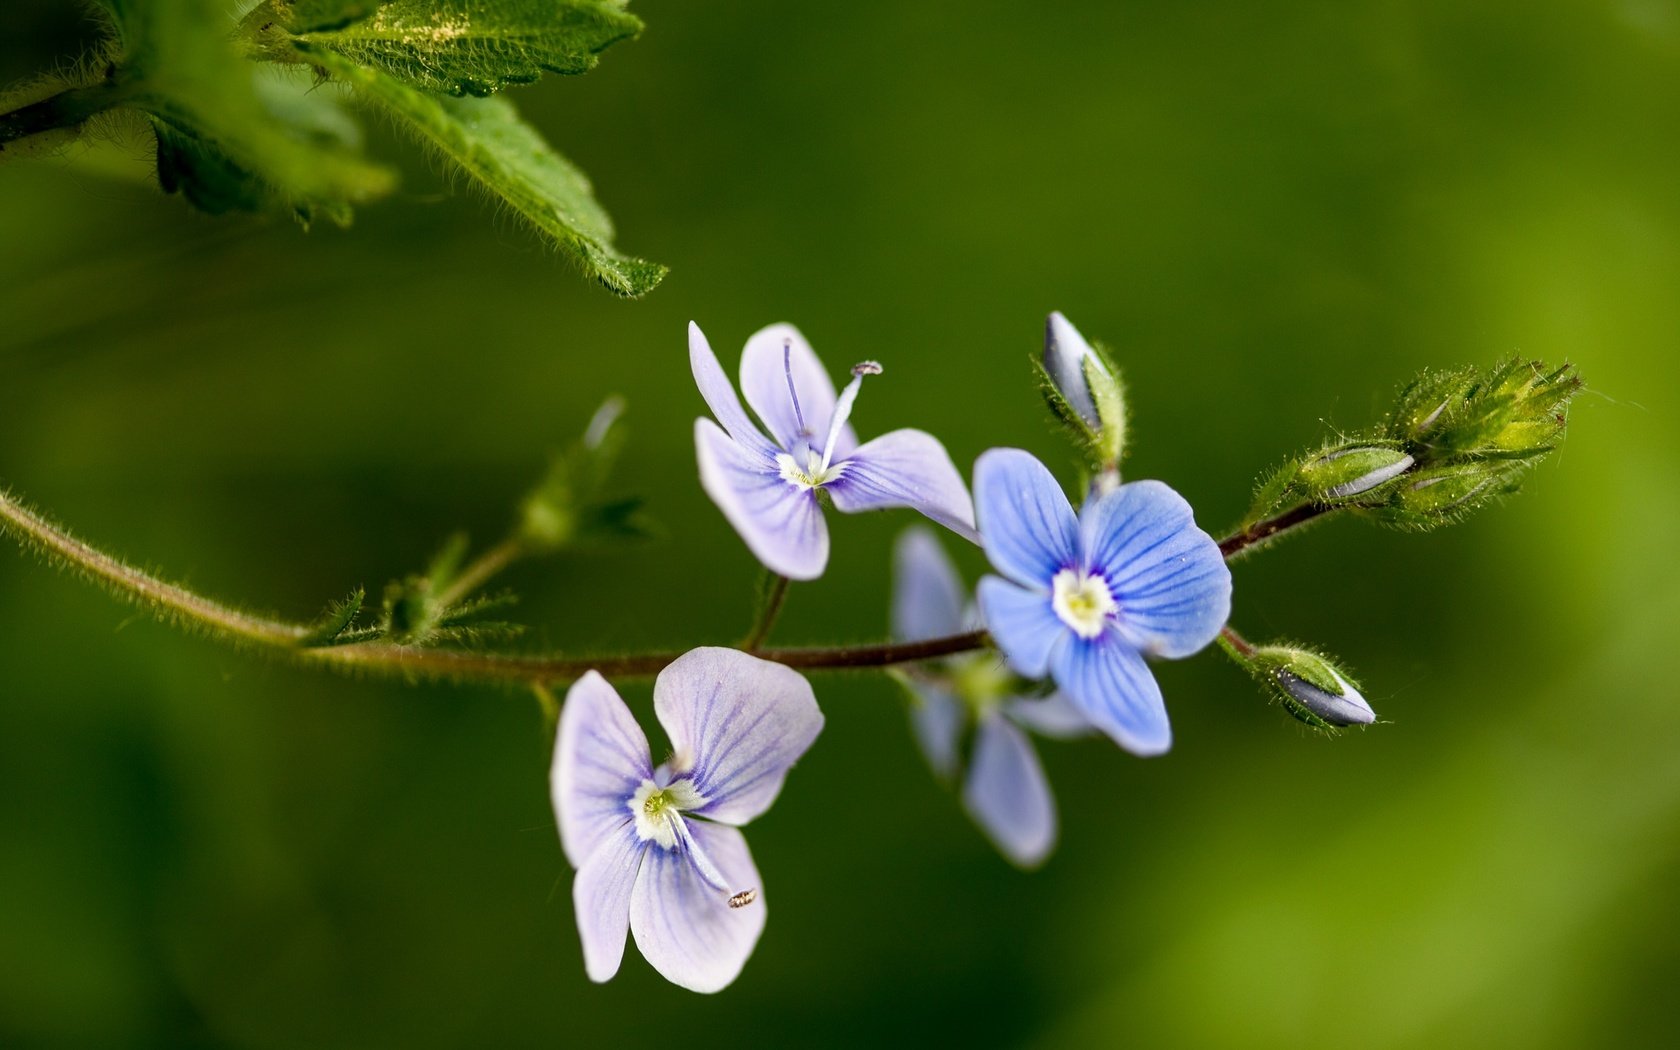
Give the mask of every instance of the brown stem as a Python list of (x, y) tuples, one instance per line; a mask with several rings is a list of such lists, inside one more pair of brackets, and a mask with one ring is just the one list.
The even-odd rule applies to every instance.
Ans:
[(1247, 548), (1271, 538), (1282, 532), (1305, 523), (1340, 508), (1326, 505), (1309, 503), (1298, 506), (1278, 516), (1255, 523), (1220, 541), (1218, 547), (1227, 561)]

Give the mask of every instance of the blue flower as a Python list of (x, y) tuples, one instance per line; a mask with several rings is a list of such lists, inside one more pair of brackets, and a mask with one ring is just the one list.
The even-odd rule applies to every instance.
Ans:
[(654, 687), (654, 710), (673, 747), (669, 761), (655, 767), (645, 735), (611, 685), (593, 670), (570, 687), (560, 719), (551, 780), (553, 801), (566, 857), (577, 870), (572, 893), (587, 972), (592, 981), (606, 981), (618, 971), (628, 931), (649, 963), (669, 981), (698, 992), (714, 992), (734, 981), (754, 947), (766, 921), (762, 883), (739, 827), (763, 813), (777, 797), (788, 769), (809, 747), (824, 724), (808, 682), (792, 669), (732, 650), (700, 647), (683, 655), (660, 672)]
[(1004, 577), (985, 577), (977, 594), (989, 631), (1015, 671), (1029, 678), (1050, 677), (1081, 713), (1125, 748), (1139, 755), (1157, 755), (1171, 748), (1171, 731), (1160, 691), (1144, 657), (1188, 657), (1214, 640), (1230, 614), (1231, 576), (1215, 541), (1194, 524), (1192, 508), (1177, 492), (1157, 481), (1130, 482), (1088, 501), (1078, 517), (1048, 469), (1026, 451), (995, 448), (981, 455), (975, 467), (975, 492), (982, 543), (992, 564)]
[(702, 485), (759, 560), (771, 570), (792, 579), (807, 580), (822, 575), (830, 547), (818, 495), (825, 492), (839, 511), (852, 512), (908, 506), (976, 542), (972, 501), (957, 469), (939, 441), (921, 430), (897, 429), (860, 446), (848, 419), (864, 376), (881, 372), (880, 365), (868, 361), (853, 368), (853, 378), (838, 397), (817, 356), (794, 326), (782, 324), (765, 327), (747, 341), (740, 367), (741, 388), (747, 402), (772, 435), (768, 439), (748, 417), (702, 332), (693, 322), (689, 327), (690, 363), (696, 383), (717, 421), (697, 419), (695, 433)]
[[(1046, 859), (1057, 836), (1057, 811), (1049, 784), (1025, 730), (1060, 739), (1088, 735), (1092, 726), (1058, 693), (1044, 700), (1018, 696), (1017, 681), (992, 654), (970, 654), (907, 673), (904, 681), (916, 699), (911, 708), (912, 728), (931, 766), (943, 779), (954, 779), (960, 766), (958, 745), (971, 720), (976, 730), (962, 790), (964, 808), (1006, 857), (1021, 867), (1034, 867)], [(978, 618), (971, 606), (965, 608), (965, 595), (956, 571), (931, 531), (918, 527), (904, 531), (895, 547), (894, 636), (901, 641), (915, 641), (974, 629)]]

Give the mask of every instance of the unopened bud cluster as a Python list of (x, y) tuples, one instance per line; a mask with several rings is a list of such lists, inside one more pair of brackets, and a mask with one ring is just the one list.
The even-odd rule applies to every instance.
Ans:
[(1388, 425), (1388, 436), (1415, 457), (1420, 466), (1373, 511), (1384, 521), (1402, 527), (1424, 529), (1455, 520), (1492, 499), (1515, 492), (1524, 473), (1558, 446), (1566, 431), (1568, 406), (1583, 384), (1571, 365), (1550, 369), (1536, 362), (1513, 360), (1486, 372), (1474, 369), (1424, 374), (1402, 391)]
[(1493, 498), (1514, 492), (1523, 473), (1557, 446), (1566, 428), (1568, 403), (1582, 385), (1571, 365), (1549, 371), (1537, 363), (1512, 361), (1490, 370), (1467, 369), (1422, 375), (1403, 390), (1386, 426), (1378, 433), (1344, 439), (1283, 465), (1262, 484), (1247, 520), (1251, 523), (1300, 506), (1350, 507), (1402, 528), (1425, 529), (1453, 521)]

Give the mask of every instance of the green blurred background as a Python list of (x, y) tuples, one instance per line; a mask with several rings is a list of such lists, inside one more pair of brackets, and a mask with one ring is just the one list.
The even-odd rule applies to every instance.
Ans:
[[(1568, 444), (1513, 503), (1426, 538), (1340, 521), (1239, 567), (1235, 621), (1254, 636), (1308, 639), (1346, 658), (1387, 724), (1329, 741), (1298, 729), (1215, 654), (1159, 668), (1177, 731), (1173, 754), (1146, 763), (1096, 741), (1043, 748), (1064, 814), (1060, 850), (1031, 876), (1000, 862), (914, 752), (897, 691), (881, 676), (817, 677), (829, 728), (751, 836), (774, 916), (741, 980), (712, 999), (668, 987), (633, 953), (609, 986), (585, 980), (546, 789), (548, 749), (534, 705), (520, 692), (345, 680), (271, 663), (171, 631), (27, 557), (0, 556), (0, 1044), (278, 1047), (927, 1044), (1280, 1046), (1661, 1045), (1680, 1037), (1671, 989), (1680, 973), (1680, 721), (1669, 646), (1680, 614), (1674, 475), (1680, 293), (1680, 6), (1670, 0), (1290, 4), (637, 2), (650, 28), (582, 79), (549, 78), (516, 100), (595, 180), (628, 248), (673, 267), (665, 286), (630, 304), (583, 283), (516, 224), (377, 128), (372, 149), (407, 164), (403, 191), (344, 230), (196, 215), (152, 189), (43, 163), (0, 166), (0, 479), (94, 540), (210, 592), (302, 619), (347, 590), (413, 571), (452, 529), (495, 540), (521, 491), (608, 392), (628, 397), (633, 435), (623, 474), (669, 531), (663, 542), (524, 565), (511, 575), (533, 645), (619, 647), (728, 641), (747, 623), (756, 567), (696, 484), (683, 324), (698, 319), (731, 367), (748, 332), (775, 319), (798, 322), (834, 370), (867, 356), (887, 363), (855, 415), (864, 434), (910, 424), (933, 430), (965, 467), (987, 446), (1020, 445), (1063, 463), (1025, 367), (1053, 307), (1120, 351), (1135, 404), (1131, 476), (1170, 480), (1216, 532), (1237, 517), (1257, 471), (1334, 427), (1367, 424), (1417, 368), (1522, 355), (1577, 362), (1593, 390), (1576, 405)], [(789, 643), (876, 638), (885, 630), (890, 543), (908, 514), (837, 519), (828, 575), (795, 590), (779, 637)], [(0, 19), (0, 80), (76, 55), (90, 32), (67, 3), (14, 0)]]

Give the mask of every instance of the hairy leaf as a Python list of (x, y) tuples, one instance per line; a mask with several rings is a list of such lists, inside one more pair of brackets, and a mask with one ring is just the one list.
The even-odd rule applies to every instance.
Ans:
[(637, 298), (657, 285), (667, 271), (662, 266), (622, 254), (612, 246), (613, 230), (610, 218), (595, 199), (587, 176), (550, 147), (535, 130), (521, 120), (511, 103), (501, 98), (450, 98), (424, 93), (381, 71), (359, 65), (334, 52), (299, 40), (296, 45), (308, 60), (355, 89), (359, 96), (381, 106), (571, 255), (602, 284), (620, 295)]
[(331, 115), (329, 97), (308, 98), (306, 80), (283, 72), (260, 70), (236, 54), (228, 35), (232, 27), (216, 0), (156, 0), (122, 10), (123, 59), (121, 77), (130, 87), (130, 104), (148, 113), (160, 129), (159, 181), (212, 210), (261, 207), (277, 201), (294, 208), (306, 220), (318, 212), (347, 222), (351, 206), (388, 192), (394, 181), (391, 172), (362, 160), (355, 152), (354, 129)]
[(407, 84), (440, 94), (485, 96), (507, 86), (535, 81), (544, 71), (573, 75), (592, 69), (601, 50), (640, 31), (642, 23), (614, 0), (396, 0), (376, 6), (367, 17), (348, 16), (315, 28), (300, 28), (309, 19), (320, 20), (325, 10), (358, 9), (350, 0), (308, 0), (308, 19), (294, 6), (291, 32), (308, 45), (327, 48), (363, 66), (382, 71)]
[(308, 647), (323, 646), (341, 642), (352, 627), (364, 604), (366, 594), (362, 588), (357, 588), (345, 599), (331, 603), (319, 619), (312, 625), (309, 633), (298, 644)]
[(253, 15), (247, 17), (247, 24), (254, 17), (273, 17), (293, 33), (318, 32), (340, 29), (367, 18), (390, 0), (269, 0), (253, 11)]

